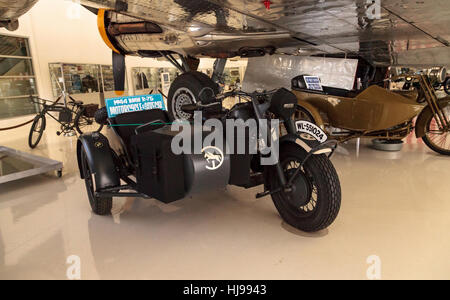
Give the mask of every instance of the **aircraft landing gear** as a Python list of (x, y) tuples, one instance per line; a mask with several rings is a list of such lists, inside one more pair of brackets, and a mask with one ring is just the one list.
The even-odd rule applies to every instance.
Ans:
[(220, 87), (220, 83), (223, 83), (223, 76), (227, 59), (217, 59), (214, 65), (214, 71), (211, 79), (205, 74), (197, 71), (199, 60), (189, 57), (180, 57), (182, 64), (181, 64), (174, 58), (172, 54), (161, 52), (164, 57), (183, 73), (174, 80), (171, 85), (168, 96), (168, 114), (171, 121), (178, 119), (185, 120), (189, 120), (193, 118), (193, 115), (182, 110), (182, 106), (184, 105), (197, 103), (199, 94), (205, 87), (213, 89), (215, 96), (221, 91)]

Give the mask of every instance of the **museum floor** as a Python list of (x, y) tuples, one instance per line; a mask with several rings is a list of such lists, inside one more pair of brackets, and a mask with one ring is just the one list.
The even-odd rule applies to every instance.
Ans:
[(135, 199), (114, 200), (113, 216), (102, 217), (91, 214), (83, 182), (78, 176), (76, 166), (76, 138), (56, 137), (54, 123), (50, 121), (44, 139), (35, 151), (29, 150), (27, 144), (29, 126), (19, 129), (0, 133), (1, 145), (64, 161), (64, 176), (59, 180), (53, 173), (11, 183), (0, 185), (0, 279), (66, 279), (67, 258), (73, 254), (81, 258), (81, 279), (366, 279), (367, 257), (375, 255), (381, 259), (381, 274), (383, 279), (450, 279), (450, 158), (435, 154), (414, 138), (410, 137), (402, 152), (389, 153), (373, 150), (363, 143), (358, 155), (355, 142), (343, 146), (333, 160), (341, 179), (343, 194), (342, 208), (337, 220), (328, 230), (315, 234), (302, 233), (283, 223), (269, 197), (257, 200), (253, 197), (260, 189), (245, 190), (233, 187), (197, 198), (186, 199), (170, 205), (164, 205), (153, 200)]

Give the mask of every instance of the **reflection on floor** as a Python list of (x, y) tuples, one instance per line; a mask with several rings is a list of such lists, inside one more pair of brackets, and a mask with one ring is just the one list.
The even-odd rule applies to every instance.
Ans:
[(315, 234), (302, 233), (283, 223), (276, 211), (269, 197), (257, 200), (253, 197), (260, 189), (245, 190), (233, 187), (202, 197), (186, 199), (167, 206), (153, 200), (133, 199), (115, 200), (112, 217), (94, 216), (90, 210), (83, 183), (78, 177), (75, 158), (76, 138), (56, 137), (56, 125), (50, 121), (43, 140), (36, 150), (27, 149), (28, 126), (14, 131), (0, 132), (0, 140), (2, 145), (63, 161), (65, 166), (63, 178), (59, 179), (53, 174), (40, 176), (0, 186), (0, 279), (28, 279), (32, 278), (53, 279), (65, 279), (68, 266), (67, 257), (75, 255), (81, 258), (81, 278), (86, 279), (131, 278), (150, 279), (366, 279), (367, 257), (377, 255), (381, 260), (381, 274), (383, 279), (416, 278), (450, 279), (450, 158), (434, 154), (412, 136), (401, 153), (387, 153), (370, 149), (364, 141), (358, 154), (354, 143), (345, 144), (333, 159), (341, 179), (343, 191), (343, 205), (338, 219), (328, 230)]

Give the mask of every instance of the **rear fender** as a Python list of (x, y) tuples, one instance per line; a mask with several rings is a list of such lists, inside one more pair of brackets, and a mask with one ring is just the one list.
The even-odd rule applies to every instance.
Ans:
[[(415, 133), (417, 138), (421, 138), (425, 136), (426, 132), (426, 128), (427, 124), (426, 124), (429, 119), (433, 114), (432, 110), (430, 106), (426, 106), (419, 115), (416, 122), (415, 129)], [(439, 107), (442, 109), (450, 105), (450, 96), (447, 96), (447, 97), (440, 99), (438, 102)]]
[(93, 174), (95, 174), (96, 189), (99, 190), (105, 188), (112, 187), (120, 185), (120, 177), (117, 170), (112, 150), (106, 137), (100, 133), (88, 133), (80, 136), (77, 143), (77, 156), (80, 173), (80, 177), (84, 180), (84, 176), (82, 170), (81, 155), (83, 148), (86, 153), (89, 166)]

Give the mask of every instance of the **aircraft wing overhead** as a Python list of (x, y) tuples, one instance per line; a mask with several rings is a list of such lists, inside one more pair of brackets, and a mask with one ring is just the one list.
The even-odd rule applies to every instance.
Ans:
[[(450, 65), (450, 1), (444, 0), (304, 0), (81, 0), (82, 5), (103, 10), (101, 24), (104, 28), (103, 37), (114, 48), (125, 55), (158, 56), (160, 51), (171, 51), (191, 56), (226, 57), (241, 56), (246, 57), (277, 53), (295, 55), (361, 56), (378, 65)], [(2, 11), (4, 0), (0, 0), (0, 16)], [(23, 3), (36, 2), (33, 0), (18, 0)]]
[(31, 9), (38, 0), (17, 0), (13, 1), (9, 0), (0, 0), (0, 27), (5, 27), (9, 30), (15, 30), (18, 28), (18, 24), (17, 19), (24, 14), (30, 9)]
[[(105, 7), (115, 10), (121, 14), (110, 12), (112, 22), (130, 22), (123, 15), (140, 18), (159, 25), (163, 33), (153, 35), (131, 34), (117, 35), (112, 38), (127, 52), (134, 53), (140, 50), (170, 50), (194, 56), (210, 56), (215, 57), (239, 55), (244, 56), (258, 55), (262, 53), (280, 53), (298, 55), (316, 55), (320, 54), (335, 55), (359, 55), (376, 64), (387, 65), (405, 63), (418, 64), (416, 57), (408, 62), (408, 55), (423, 55), (422, 63), (430, 55), (444, 64), (450, 63), (450, 0), (430, 0), (426, 1), (406, 0), (272, 0), (268, 10), (262, 0), (132, 0), (125, 1), (107, 0), (90, 0), (83, 3), (100, 7)], [(439, 61), (429, 62), (438, 65)]]

